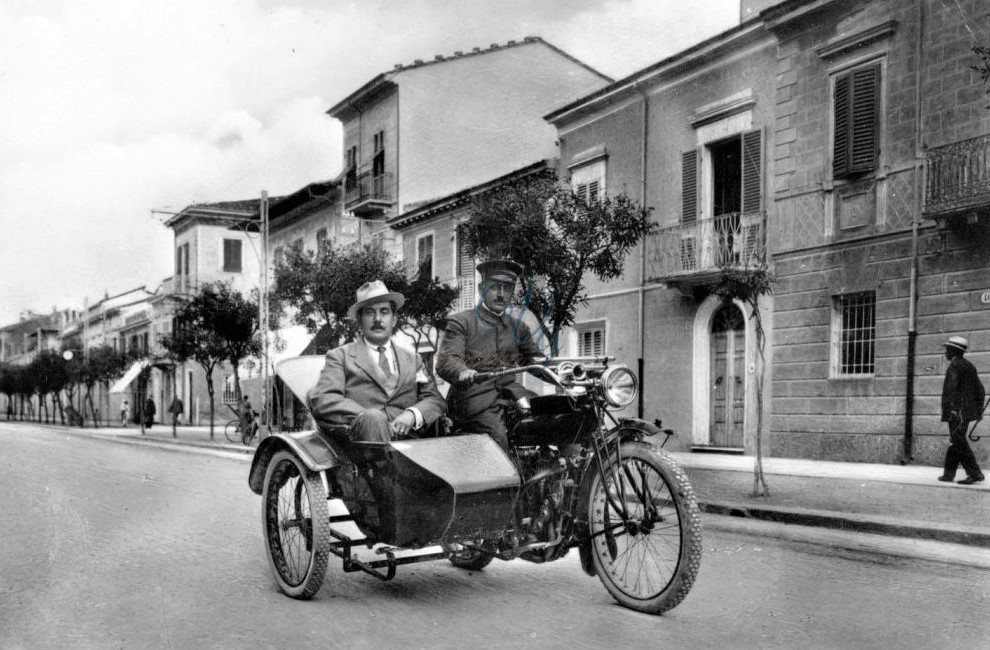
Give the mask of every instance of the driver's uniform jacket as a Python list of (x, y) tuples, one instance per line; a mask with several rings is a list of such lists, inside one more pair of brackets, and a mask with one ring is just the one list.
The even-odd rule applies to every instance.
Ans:
[(461, 385), (457, 381), (458, 374), (467, 368), (483, 372), (525, 365), (541, 355), (529, 327), (514, 314), (506, 313), (500, 318), (480, 305), (449, 317), (439, 349), (436, 368), (437, 374), (452, 385), (446, 397), (451, 416), (457, 423), (469, 420), (492, 407), (499, 396), (499, 388), (515, 382), (515, 375), (488, 380), (478, 384)]
[(364, 341), (356, 341), (327, 351), (325, 364), (316, 385), (307, 393), (311, 413), (319, 423), (349, 425), (354, 418), (365, 411), (382, 411), (390, 422), (407, 409), (416, 408), (422, 414), (424, 425), (429, 425), (441, 417), (447, 408), (432, 377), (427, 374), (421, 357), (413, 351), (393, 345), (398, 375), (397, 380), (389, 381), (383, 378)]

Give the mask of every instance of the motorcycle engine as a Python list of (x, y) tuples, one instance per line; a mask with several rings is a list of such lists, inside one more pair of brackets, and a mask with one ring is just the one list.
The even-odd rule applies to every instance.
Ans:
[(576, 444), (562, 450), (555, 447), (545, 446), (516, 449), (516, 459), (525, 481), (517, 511), (519, 518), (517, 522), (521, 548), (526, 549), (519, 555), (524, 559), (538, 563), (557, 559), (566, 554), (569, 547), (566, 543), (571, 533), (571, 508), (577, 487), (576, 478), (579, 474), (580, 460), (579, 455), (580, 449)]

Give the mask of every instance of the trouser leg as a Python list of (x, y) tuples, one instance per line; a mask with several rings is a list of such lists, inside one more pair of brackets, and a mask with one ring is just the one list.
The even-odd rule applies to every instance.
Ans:
[(380, 411), (365, 411), (354, 418), (350, 427), (351, 439), (355, 441), (387, 442), (392, 439), (392, 434), (390, 422), (384, 412)]
[(507, 431), (499, 408), (493, 406), (480, 413), (463, 425), (463, 431), (471, 433), (483, 433), (488, 435), (504, 450), (508, 451)]
[[(395, 530), (394, 499), (393, 487), (388, 479), (388, 469), (385, 462), (372, 462), (363, 467), (362, 473), (366, 480), (377, 509), (377, 516), (374, 521), (368, 521), (378, 539), (388, 542), (394, 540)], [(355, 417), (350, 426), (350, 438), (354, 441), (386, 442), (392, 439), (391, 424), (383, 411), (366, 411)]]
[[(982, 475), (974, 454), (967, 439), (967, 435), (969, 428), (969, 422), (962, 420), (950, 420), (950, 432), (951, 448), (955, 448), (955, 454), (963, 468), (969, 477), (978, 477)], [(952, 427), (953, 423), (957, 426)]]

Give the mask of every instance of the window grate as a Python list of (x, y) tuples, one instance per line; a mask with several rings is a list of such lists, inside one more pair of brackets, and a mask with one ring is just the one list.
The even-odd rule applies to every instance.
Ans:
[(873, 374), (875, 370), (876, 297), (874, 292), (841, 295), (837, 299), (838, 322), (840, 327), (839, 336), (839, 357), (837, 367), (839, 375), (854, 375)]

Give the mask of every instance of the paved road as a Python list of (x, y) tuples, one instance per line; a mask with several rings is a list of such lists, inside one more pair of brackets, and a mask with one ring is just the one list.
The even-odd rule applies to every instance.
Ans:
[(852, 549), (838, 552), (826, 546), (761, 536), (774, 525), (747, 523), (748, 528), (734, 533), (708, 527), (700, 579), (685, 602), (662, 618), (645, 616), (616, 606), (597, 580), (583, 575), (574, 556), (548, 565), (497, 562), (481, 573), (461, 572), (442, 562), (405, 566), (390, 584), (333, 568), (316, 601), (295, 602), (277, 593), (265, 560), (260, 531), (260, 500), (245, 487), (246, 459), (171, 451), (0, 424), (0, 531), (0, 648), (20, 648), (379, 647), (551, 647), (555, 648), (648, 647), (860, 647), (881, 648), (988, 647), (990, 637), (990, 571)]

